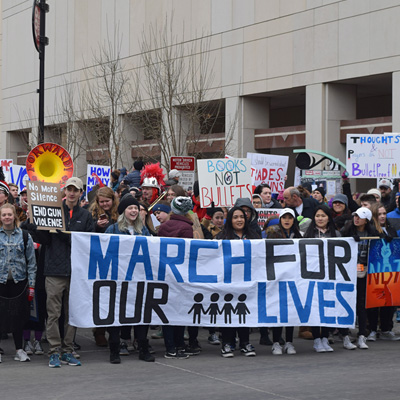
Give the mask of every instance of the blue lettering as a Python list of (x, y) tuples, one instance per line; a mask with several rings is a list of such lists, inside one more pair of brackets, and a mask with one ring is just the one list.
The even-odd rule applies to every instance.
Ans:
[(342, 295), (342, 292), (353, 292), (354, 290), (354, 284), (344, 283), (338, 283), (336, 286), (336, 296), (339, 302), (347, 312), (349, 314), (345, 317), (338, 317), (336, 321), (340, 324), (347, 325), (353, 325), (354, 323), (354, 318), (355, 318), (353, 309), (351, 307)]
[(96, 167), (95, 166), (91, 166), (90, 169), (90, 175), (93, 175), (91, 174), (96, 173)]
[(321, 324), (335, 324), (336, 320), (336, 318), (331, 316), (331, 317), (326, 316), (325, 313), (325, 308), (335, 308), (335, 302), (333, 301), (329, 301), (324, 299), (324, 290), (334, 290), (334, 283), (332, 282), (318, 282), (318, 290), (319, 304), (319, 308), (320, 318)]
[[(177, 282), (183, 282), (183, 279), (176, 265), (184, 263), (185, 243), (184, 239), (164, 238), (160, 238), (160, 255), (158, 277), (158, 281), (165, 281), (166, 269), (167, 265), (169, 266)], [(168, 245), (173, 245), (177, 246), (178, 250), (177, 255), (173, 257), (168, 256)]]
[(232, 265), (239, 264), (244, 264), (244, 281), (251, 281), (251, 244), (249, 240), (242, 240), (245, 255), (241, 256), (232, 257), (232, 251), (231, 242), (227, 240), (223, 240), (222, 243), (224, 262), (224, 283), (231, 283), (232, 279)]
[(108, 247), (106, 253), (103, 257), (99, 236), (91, 236), (90, 243), (90, 252), (88, 274), (88, 279), (96, 279), (97, 265), (99, 270), (99, 279), (107, 279), (109, 271), (110, 265), (112, 265), (111, 272), (111, 280), (118, 280), (118, 262), (119, 240), (119, 236), (111, 236), (110, 238)]
[(360, 175), (362, 171), (359, 168), (359, 164), (357, 163), (352, 163), (352, 176), (356, 176)]
[(215, 168), (213, 164), (212, 160), (207, 160), (207, 164), (208, 172), (214, 172), (215, 170)]
[(280, 314), (280, 322), (285, 323), (289, 322), (288, 321), (288, 304), (287, 291), (287, 287), (286, 282), (279, 282), (279, 294)]
[(197, 263), (198, 253), (200, 249), (218, 249), (218, 243), (213, 241), (196, 240), (192, 240), (190, 245), (189, 270), (189, 282), (213, 283), (217, 283), (217, 275), (197, 275)]
[[(136, 236), (134, 245), (126, 274), (125, 280), (131, 281), (132, 279), (133, 273), (137, 263), (143, 263), (146, 277), (147, 280), (153, 280), (153, 276), (152, 272), (147, 239), (145, 236)], [(142, 254), (138, 253), (142, 250)]]
[(304, 307), (303, 306), (300, 299), (296, 285), (294, 281), (289, 281), (288, 283), (293, 300), (301, 323), (307, 323), (309, 319), (311, 310), (311, 306), (313, 295), (315, 285), (315, 281), (310, 281), (307, 293), (306, 301)]
[(269, 324), (277, 323), (277, 317), (275, 316), (268, 316), (267, 314), (266, 299), (266, 282), (258, 282), (258, 323), (262, 323)]

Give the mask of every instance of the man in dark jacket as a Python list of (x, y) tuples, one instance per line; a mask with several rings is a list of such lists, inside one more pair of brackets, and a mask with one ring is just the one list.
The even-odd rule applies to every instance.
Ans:
[(142, 171), (144, 165), (143, 161), (138, 160), (134, 162), (132, 171), (125, 177), (123, 181), (127, 186), (140, 188), (141, 176), (141, 169)]
[[(47, 295), (47, 311), (48, 315), (46, 329), (50, 356), (49, 367), (60, 367), (61, 363), (71, 365), (82, 365), (73, 355), (73, 344), (76, 328), (69, 325), (69, 294), (71, 271), (71, 234), (59, 231), (53, 233), (34, 229), (31, 233), (35, 242), (45, 245), (45, 259), (44, 274), (46, 278), (45, 286)], [(63, 203), (66, 231), (94, 232), (94, 223), (90, 213), (79, 206), (79, 199), (83, 190), (83, 184), (81, 179), (74, 177), (67, 180), (65, 188), (66, 197)], [(64, 307), (64, 336), (62, 340), (59, 329), (59, 319), (61, 315), (62, 307)]]
[(297, 216), (301, 216), (312, 219), (314, 214), (314, 210), (318, 204), (316, 200), (312, 198), (302, 198), (299, 190), (292, 186), (287, 188), (283, 193), (284, 200), (287, 207), (292, 208), (295, 212)]

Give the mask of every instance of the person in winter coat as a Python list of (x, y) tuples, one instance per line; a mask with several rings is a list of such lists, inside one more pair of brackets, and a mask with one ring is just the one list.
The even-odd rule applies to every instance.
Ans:
[(260, 196), (262, 200), (262, 208), (277, 208), (281, 209), (282, 207), (280, 203), (275, 199), (272, 197), (272, 193), (271, 188), (268, 184), (260, 184), (255, 188), (254, 193), (260, 195)]
[(258, 214), (252, 203), (252, 201), (248, 198), (238, 198), (235, 203), (234, 207), (241, 207), (244, 211), (246, 214), (248, 222), (249, 228), (249, 229), (254, 231), (257, 238), (261, 238), (261, 229), (259, 225), (258, 224)]

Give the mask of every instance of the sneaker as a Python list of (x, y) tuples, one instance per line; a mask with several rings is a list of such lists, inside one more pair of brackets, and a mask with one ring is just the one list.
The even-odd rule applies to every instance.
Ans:
[(60, 368), (61, 366), (60, 358), (58, 353), (55, 353), (50, 355), (49, 366), (51, 368)]
[(119, 354), (122, 356), (128, 356), (129, 354), (128, 347), (126, 342), (121, 342), (120, 345)]
[(151, 338), (156, 339), (163, 339), (163, 333), (161, 328), (159, 329), (155, 332), (156, 333), (151, 334)]
[(195, 344), (191, 345), (190, 344), (184, 347), (184, 353), (190, 356), (199, 355), (200, 353), (201, 348)]
[(271, 346), (273, 344), (271, 340), (268, 335), (264, 335), (266, 336), (260, 336), (259, 344), (262, 345), (266, 345)]
[(113, 364), (120, 364), (121, 362), (120, 356), (118, 351), (112, 351), (114, 352), (110, 352), (110, 363)]
[(26, 352), (22, 349), (18, 349), (14, 358), (15, 361), (26, 362), (30, 361), (30, 359)]
[(400, 336), (396, 336), (394, 332), (392, 331), (384, 331), (386, 332), (381, 332), (379, 338), (383, 340), (393, 341), (397, 341), (400, 340)]
[(139, 350), (139, 359), (148, 362), (153, 362), (155, 361), (155, 357), (150, 353), (148, 349), (146, 350)]
[(313, 347), (315, 352), (320, 353), (326, 352), (326, 350), (324, 346), (323, 347), (321, 338), (316, 338), (315, 340), (314, 338), (314, 343)]
[(24, 350), (27, 355), (32, 355), (34, 352), (34, 348), (30, 340), (26, 341), (25, 340)]
[(371, 331), (366, 340), (369, 341), (373, 341), (373, 342), (377, 340), (377, 335), (376, 331)]
[(164, 355), (164, 358), (169, 359), (185, 359), (189, 358), (189, 355), (182, 351), (170, 352), (166, 351)]
[(208, 338), (208, 343), (212, 345), (220, 345), (221, 343), (218, 337), (214, 332), (213, 334), (211, 334)]
[(75, 342), (73, 342), (74, 350), (80, 350), (81, 348), (81, 346)]
[(137, 341), (135, 340), (131, 342), (130, 341), (127, 345), (127, 348), (129, 352), (135, 352), (137, 349)]
[(226, 344), (222, 347), (221, 352), (221, 356), (225, 358), (230, 358), (234, 357), (234, 354), (230, 344)]
[(328, 338), (324, 337), (323, 339), (322, 337), (321, 344), (322, 342), (322, 347), (324, 348), (326, 352), (332, 352), (335, 350), (329, 345), (329, 341)]
[(291, 342), (286, 342), (286, 343), (283, 348), (283, 352), (289, 355), (293, 355), (297, 353), (296, 352), (295, 348)]
[(352, 343), (350, 337), (347, 335), (343, 337), (343, 347), (348, 350), (352, 350), (356, 349), (357, 346), (353, 344)]
[(36, 355), (43, 355), (44, 353), (43, 349), (40, 342), (36, 340), (35, 341), (33, 345), (34, 349), (35, 356)]
[(72, 366), (81, 366), (81, 362), (74, 357), (72, 353), (63, 353), (61, 357), (61, 362), (62, 364), (66, 364)]
[(271, 352), (272, 352), (273, 355), (281, 355), (283, 354), (282, 347), (279, 343), (280, 342), (277, 342), (273, 343)]
[(187, 330), (185, 330), (184, 333), (184, 340), (187, 340), (185, 341), (189, 340), (189, 334)]
[(151, 345), (149, 343), (148, 348), (150, 354), (155, 354), (155, 351)]
[(329, 344), (334, 344), (335, 342), (335, 340), (333, 332), (329, 332), (328, 340)]
[(80, 355), (74, 350), (73, 352), (72, 350), (72, 355), (77, 359), (81, 358), (80, 357)]
[(242, 347), (240, 351), (244, 356), (248, 357), (252, 356), (256, 356), (255, 348), (249, 343)]
[(367, 349), (369, 348), (367, 344), (366, 345), (366, 340), (365, 336), (361, 335), (360, 335), (357, 342), (357, 347), (359, 347), (361, 349)]

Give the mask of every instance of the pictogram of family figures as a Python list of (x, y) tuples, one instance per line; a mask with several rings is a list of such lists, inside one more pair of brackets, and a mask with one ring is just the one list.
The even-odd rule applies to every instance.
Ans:
[(187, 314), (193, 313), (193, 323), (201, 324), (201, 315), (210, 315), (210, 324), (217, 324), (217, 315), (224, 315), (225, 324), (232, 324), (232, 314), (238, 314), (239, 324), (246, 324), (246, 315), (251, 313), (245, 303), (247, 296), (246, 294), (240, 294), (238, 297), (238, 302), (235, 307), (232, 305), (233, 295), (229, 293), (224, 296), (224, 304), (220, 310), (218, 303), (220, 296), (218, 293), (211, 294), (210, 299), (211, 303), (207, 309), (204, 308), (202, 303), (205, 296), (201, 293), (197, 293), (194, 297), (195, 302)]

